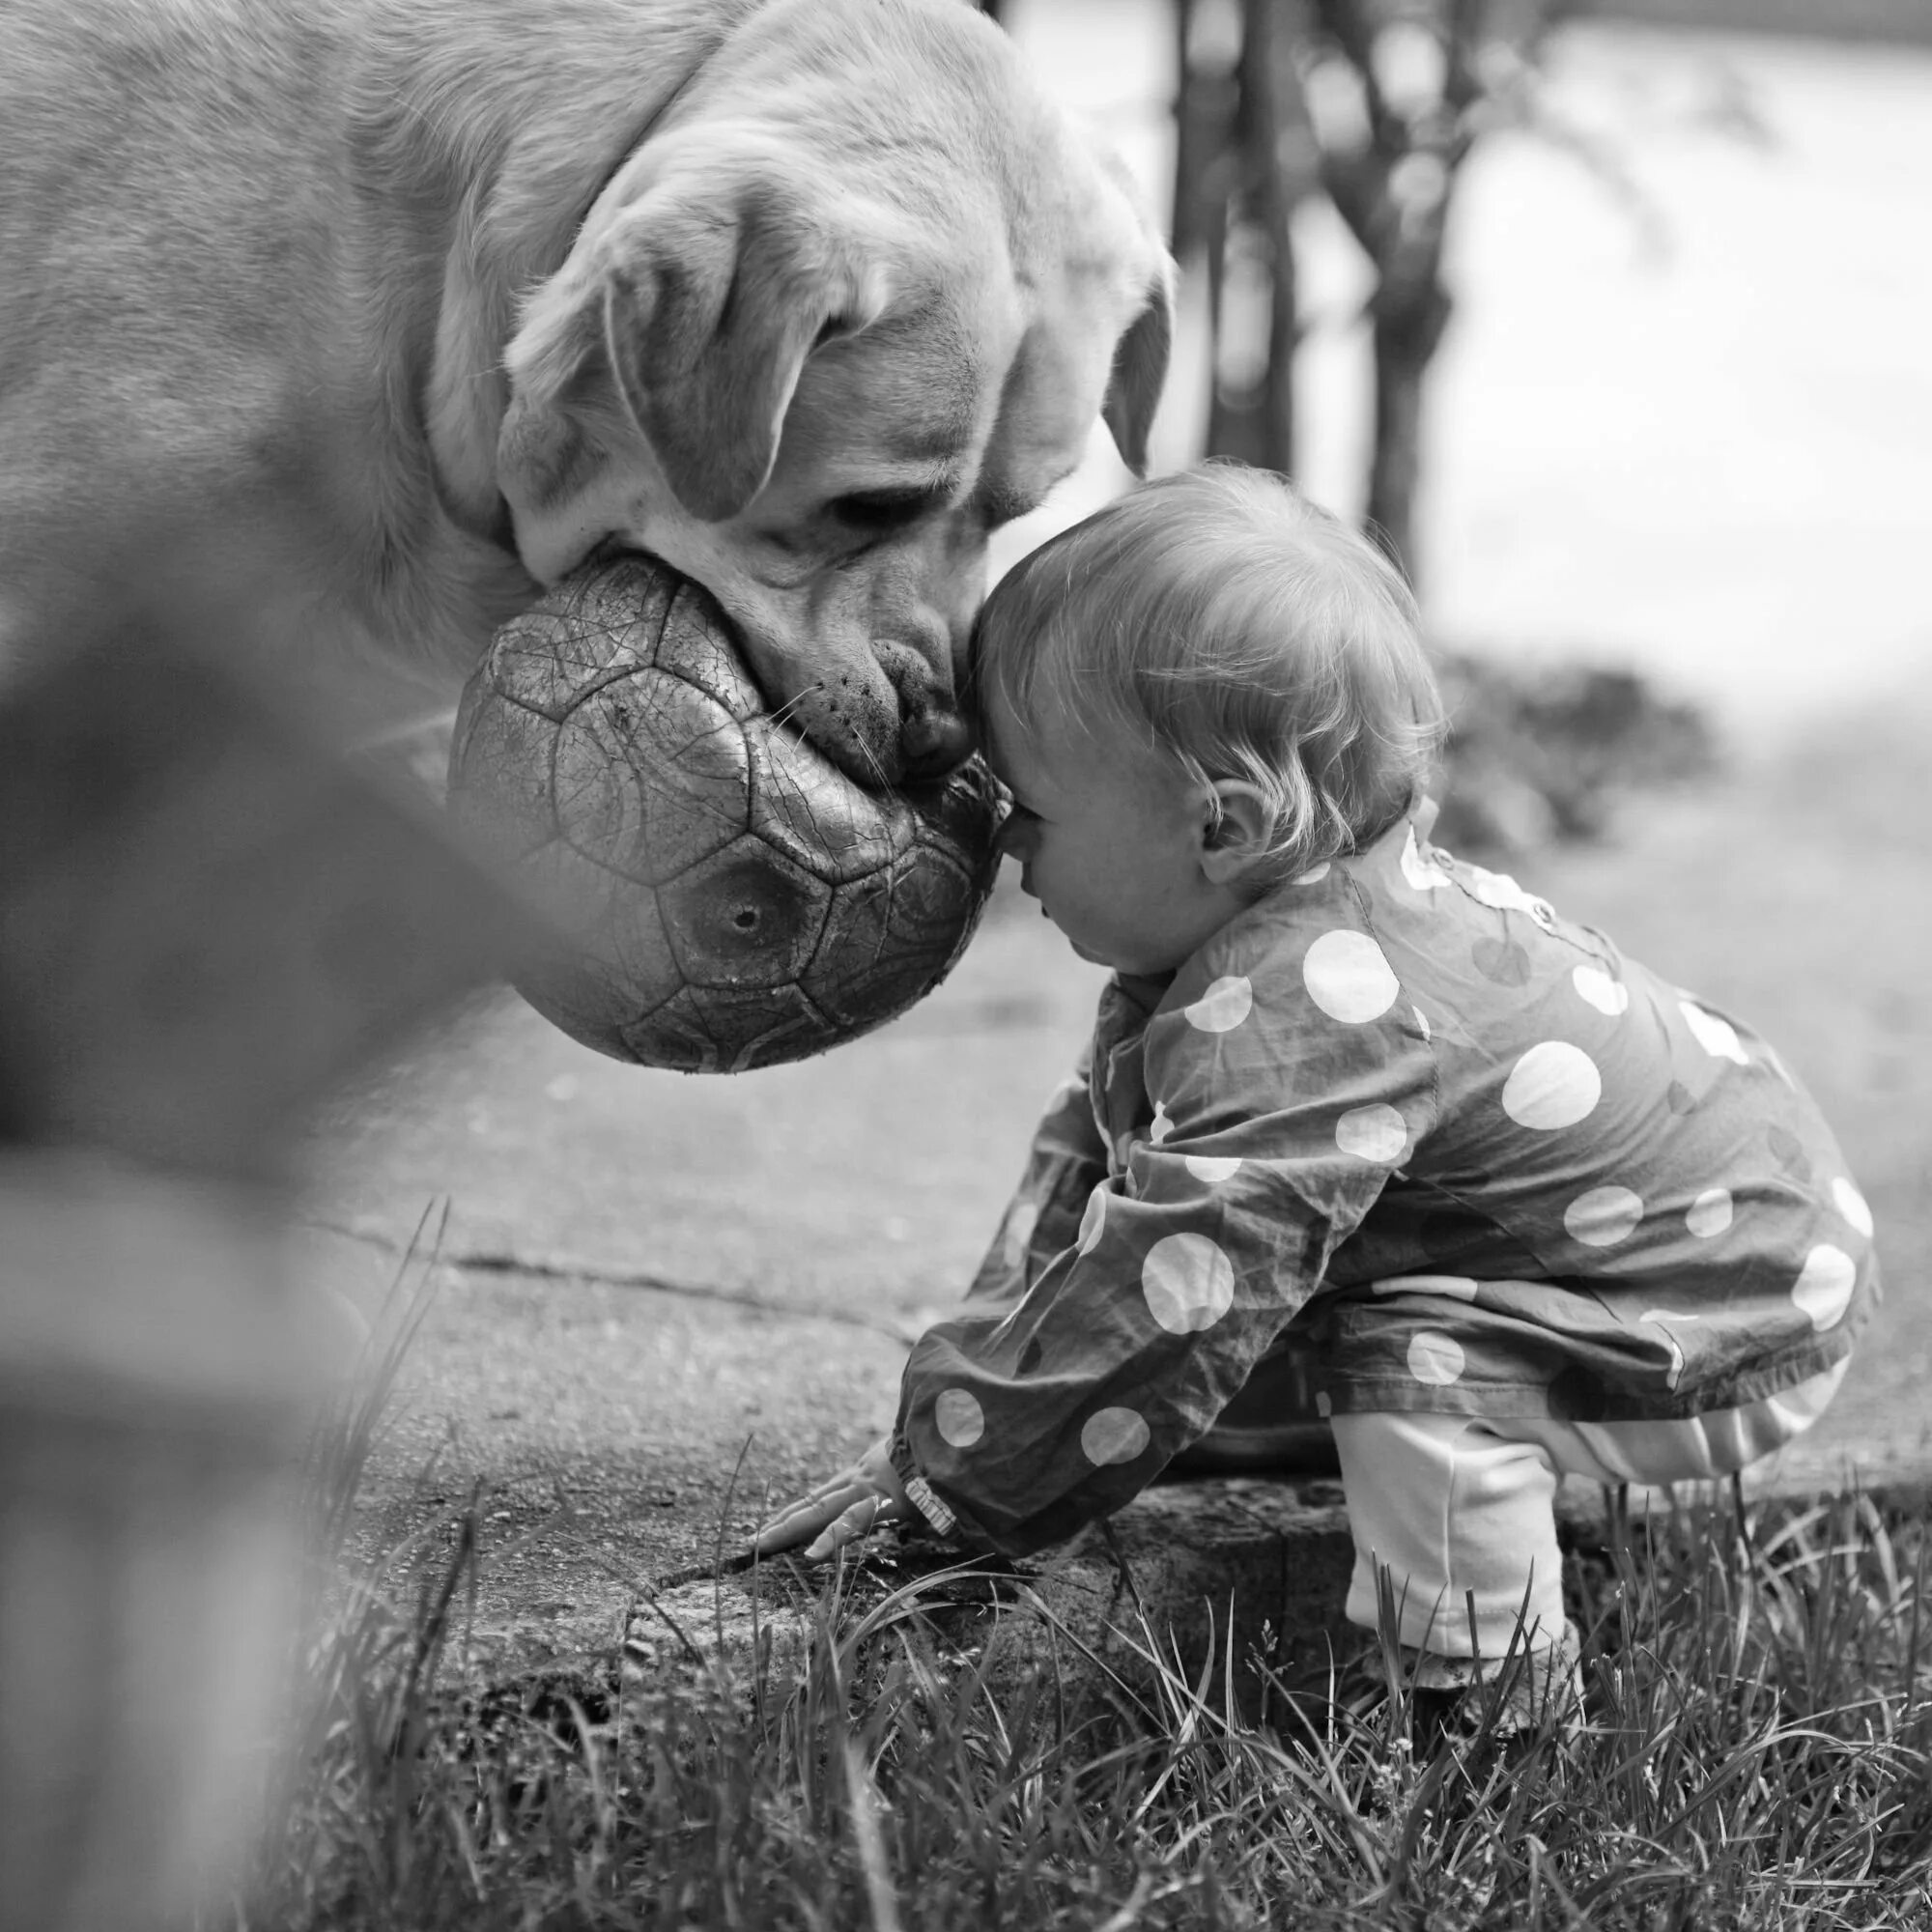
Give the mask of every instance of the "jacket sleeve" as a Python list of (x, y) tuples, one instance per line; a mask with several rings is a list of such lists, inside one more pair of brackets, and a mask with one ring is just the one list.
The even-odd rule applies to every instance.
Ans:
[(1024, 1172), (993, 1239), (967, 1291), (966, 1302), (977, 1310), (997, 1307), (1002, 1314), (1021, 1299), (1057, 1254), (1073, 1243), (1092, 1190), (1107, 1177), (1107, 1153), (1094, 1118), (1090, 1084), (1091, 1043), (1075, 1070), (1054, 1094), (1034, 1135)]
[(1293, 1010), (1268, 1012), (1251, 1001), (1235, 1026), (1210, 1002), (1226, 979), (1191, 1007), (1156, 1012), (1146, 1029), (1144, 1077), (1152, 1118), (1117, 1174), (1106, 1176), (1096, 1129), (1088, 1166), (1056, 1168), (1055, 1230), (1066, 1217), (1071, 1190), (1099, 1163), (1073, 1236), (1025, 1284), (1009, 1268), (999, 1296), (979, 1296), (914, 1345), (903, 1383), (893, 1461), (914, 1502), (940, 1531), (1017, 1556), (1060, 1541), (1132, 1498), (1177, 1452), (1204, 1434), (1281, 1331), (1320, 1287), (1331, 1253), (1351, 1232), (1434, 1122), (1434, 1057), (1406, 1002), (1364, 1023), (1308, 1028)]

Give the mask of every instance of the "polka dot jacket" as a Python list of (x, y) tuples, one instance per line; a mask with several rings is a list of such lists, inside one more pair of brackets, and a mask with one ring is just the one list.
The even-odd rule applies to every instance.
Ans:
[(912, 1498), (938, 1529), (1018, 1555), (1058, 1541), (1126, 1501), (1212, 1422), (1289, 1324), (1320, 1345), (1328, 1411), (1407, 1409), (1590, 1420), (1670, 1418), (1746, 1404), (1808, 1378), (1844, 1357), (1879, 1296), (1870, 1214), (1815, 1106), (1771, 1049), (1739, 1023), (1690, 998), (1503, 877), (1431, 848), (1428, 805), (1371, 846), (1278, 889), (1227, 924), (1167, 982), (1114, 979), (1104, 991), (1088, 1060), (1048, 1107), (1016, 1197), (958, 1315), (923, 1334), (907, 1368), (893, 1458)]

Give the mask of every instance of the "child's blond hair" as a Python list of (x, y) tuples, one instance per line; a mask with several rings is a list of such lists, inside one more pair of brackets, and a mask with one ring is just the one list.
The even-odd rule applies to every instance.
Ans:
[(973, 677), (980, 701), (996, 691), (1018, 720), (1093, 732), (1122, 726), (1199, 785), (1231, 779), (1255, 785), (1273, 815), (1261, 881), (1283, 879), (1368, 843), (1410, 809), (1442, 732), (1441, 700), (1419, 638), (1417, 605), (1399, 572), (1373, 544), (1272, 472), (1218, 461), (1140, 486), (1030, 554), (994, 587), (975, 629)]

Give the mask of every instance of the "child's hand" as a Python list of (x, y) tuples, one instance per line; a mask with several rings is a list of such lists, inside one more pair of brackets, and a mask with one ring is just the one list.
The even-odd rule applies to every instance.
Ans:
[(812, 1538), (804, 1554), (808, 1561), (823, 1560), (846, 1544), (864, 1536), (882, 1522), (911, 1518), (915, 1514), (890, 1460), (890, 1438), (882, 1438), (869, 1447), (858, 1461), (778, 1513), (758, 1530), (753, 1548), (758, 1556), (774, 1553)]

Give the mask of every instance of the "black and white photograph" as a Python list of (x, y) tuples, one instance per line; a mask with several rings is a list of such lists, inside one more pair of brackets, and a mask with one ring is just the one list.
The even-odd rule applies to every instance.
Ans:
[(1932, 13), (1923, 0), (0, 0), (0, 1932), (1932, 1932)]

